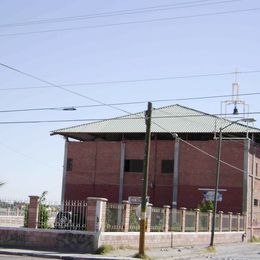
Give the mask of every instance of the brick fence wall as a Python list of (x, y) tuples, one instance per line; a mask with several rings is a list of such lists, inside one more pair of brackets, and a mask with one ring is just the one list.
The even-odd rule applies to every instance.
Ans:
[(0, 227), (0, 247), (31, 249), (40, 250), (54, 251), (65, 252), (73, 252), (84, 253), (93, 252), (98, 245), (95, 244), (95, 232), (78, 231), (56, 230), (49, 230), (25, 228), (14, 228)]
[[(145, 244), (147, 248), (155, 248), (161, 247), (165, 248), (170, 247), (198, 245), (208, 245), (210, 241), (210, 232), (203, 232), (199, 233), (195, 232), (182, 233), (178, 232), (150, 232), (145, 234), (146, 240)], [(101, 234), (99, 241), (99, 246), (107, 244), (112, 246), (116, 248), (123, 247), (129, 247), (138, 248), (139, 242), (139, 232), (130, 232), (126, 233), (120, 232), (105, 232)], [(242, 242), (243, 238), (244, 232), (215, 232), (215, 243), (231, 243)]]

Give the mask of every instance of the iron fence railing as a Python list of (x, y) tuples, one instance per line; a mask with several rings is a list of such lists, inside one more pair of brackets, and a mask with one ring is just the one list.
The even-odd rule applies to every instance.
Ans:
[(195, 212), (193, 211), (186, 211), (185, 224), (185, 231), (190, 232), (196, 231), (195, 230)]
[(163, 231), (164, 219), (164, 209), (162, 208), (152, 207), (151, 212), (151, 225), (150, 230), (154, 232), (155, 231)]
[(176, 209), (172, 209), (170, 210), (169, 219), (169, 230), (172, 231), (180, 232), (181, 230), (182, 223), (181, 222), (181, 211)]
[(49, 229), (55, 229), (76, 230), (86, 230), (87, 225), (86, 224), (86, 219), (87, 205), (86, 201), (65, 201), (60, 204), (50, 203), (44, 203), (39, 205), (38, 228)]
[(232, 217), (231, 226), (231, 230), (233, 231), (237, 231), (238, 224), (238, 220), (237, 216), (233, 215)]
[(222, 219), (222, 231), (229, 231), (229, 224), (230, 226), (229, 221), (229, 215), (227, 214), (223, 214)]
[(140, 206), (136, 205), (131, 205), (130, 208), (129, 225), (129, 231), (139, 231), (140, 229), (139, 219), (140, 217)]
[(122, 231), (123, 229), (123, 222), (124, 206), (123, 204), (111, 203), (107, 203), (106, 214), (106, 220), (105, 231)]
[(208, 230), (209, 220), (208, 213), (201, 212), (199, 215), (199, 232), (207, 232)]

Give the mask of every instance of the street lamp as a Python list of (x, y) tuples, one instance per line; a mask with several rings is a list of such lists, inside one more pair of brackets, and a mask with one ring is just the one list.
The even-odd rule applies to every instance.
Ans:
[(223, 130), (232, 125), (240, 121), (247, 122), (247, 125), (249, 122), (253, 122), (256, 120), (253, 118), (244, 118), (232, 122), (229, 124), (223, 127), (220, 127), (219, 132), (219, 137), (218, 148), (217, 157), (216, 176), (215, 185), (214, 202), (213, 215), (211, 233), (210, 246), (212, 246), (214, 245), (214, 241), (215, 223), (216, 219), (217, 203), (218, 188), (219, 184), (220, 165), (221, 150), (222, 140), (222, 136)]

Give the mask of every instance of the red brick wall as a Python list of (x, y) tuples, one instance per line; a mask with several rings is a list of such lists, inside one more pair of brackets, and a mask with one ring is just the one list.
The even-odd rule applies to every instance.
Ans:
[[(120, 160), (120, 142), (92, 141), (94, 142), (70, 142), (68, 148), (68, 158), (73, 158), (73, 170), (67, 173), (66, 184), (65, 199), (84, 199), (90, 196), (106, 197), (108, 201), (118, 202), (119, 188)], [(203, 191), (197, 190), (200, 188), (214, 188), (215, 182), (216, 160), (206, 155), (181, 141), (180, 143), (178, 201), (178, 207), (184, 206), (190, 208), (196, 208), (198, 204), (203, 198)], [(171, 205), (172, 199), (173, 176), (170, 174), (161, 173), (161, 160), (170, 160), (174, 158), (174, 140), (170, 140), (163, 141), (151, 141), (151, 149), (148, 188), (150, 198), (150, 202), (156, 206)], [(223, 193), (223, 201), (218, 204), (218, 210), (239, 212), (242, 208), (242, 172), (221, 163), (220, 174), (220, 188), (228, 190)], [(244, 148), (243, 141), (222, 140), (222, 160), (243, 170), (243, 162)], [(126, 172), (124, 176), (124, 180), (123, 199), (128, 199), (128, 196), (141, 196), (142, 192), (142, 184), (143, 174)], [(144, 149), (144, 145), (143, 141), (135, 141), (125, 140), (125, 159), (143, 159)], [(216, 157), (217, 143), (216, 139), (211, 141), (189, 141), (193, 145)]]

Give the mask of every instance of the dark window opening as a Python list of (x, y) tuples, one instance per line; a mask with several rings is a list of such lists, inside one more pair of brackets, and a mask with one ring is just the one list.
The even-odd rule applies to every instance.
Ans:
[(67, 171), (72, 171), (73, 165), (73, 159), (69, 158), (67, 160), (67, 165), (66, 169), (67, 167)]
[(143, 172), (143, 160), (134, 159), (132, 160), (125, 160), (125, 172)]
[(161, 168), (161, 172), (164, 173), (173, 173), (174, 169), (174, 160), (162, 160)]
[(258, 200), (256, 199), (254, 199), (254, 206), (258, 206)]

